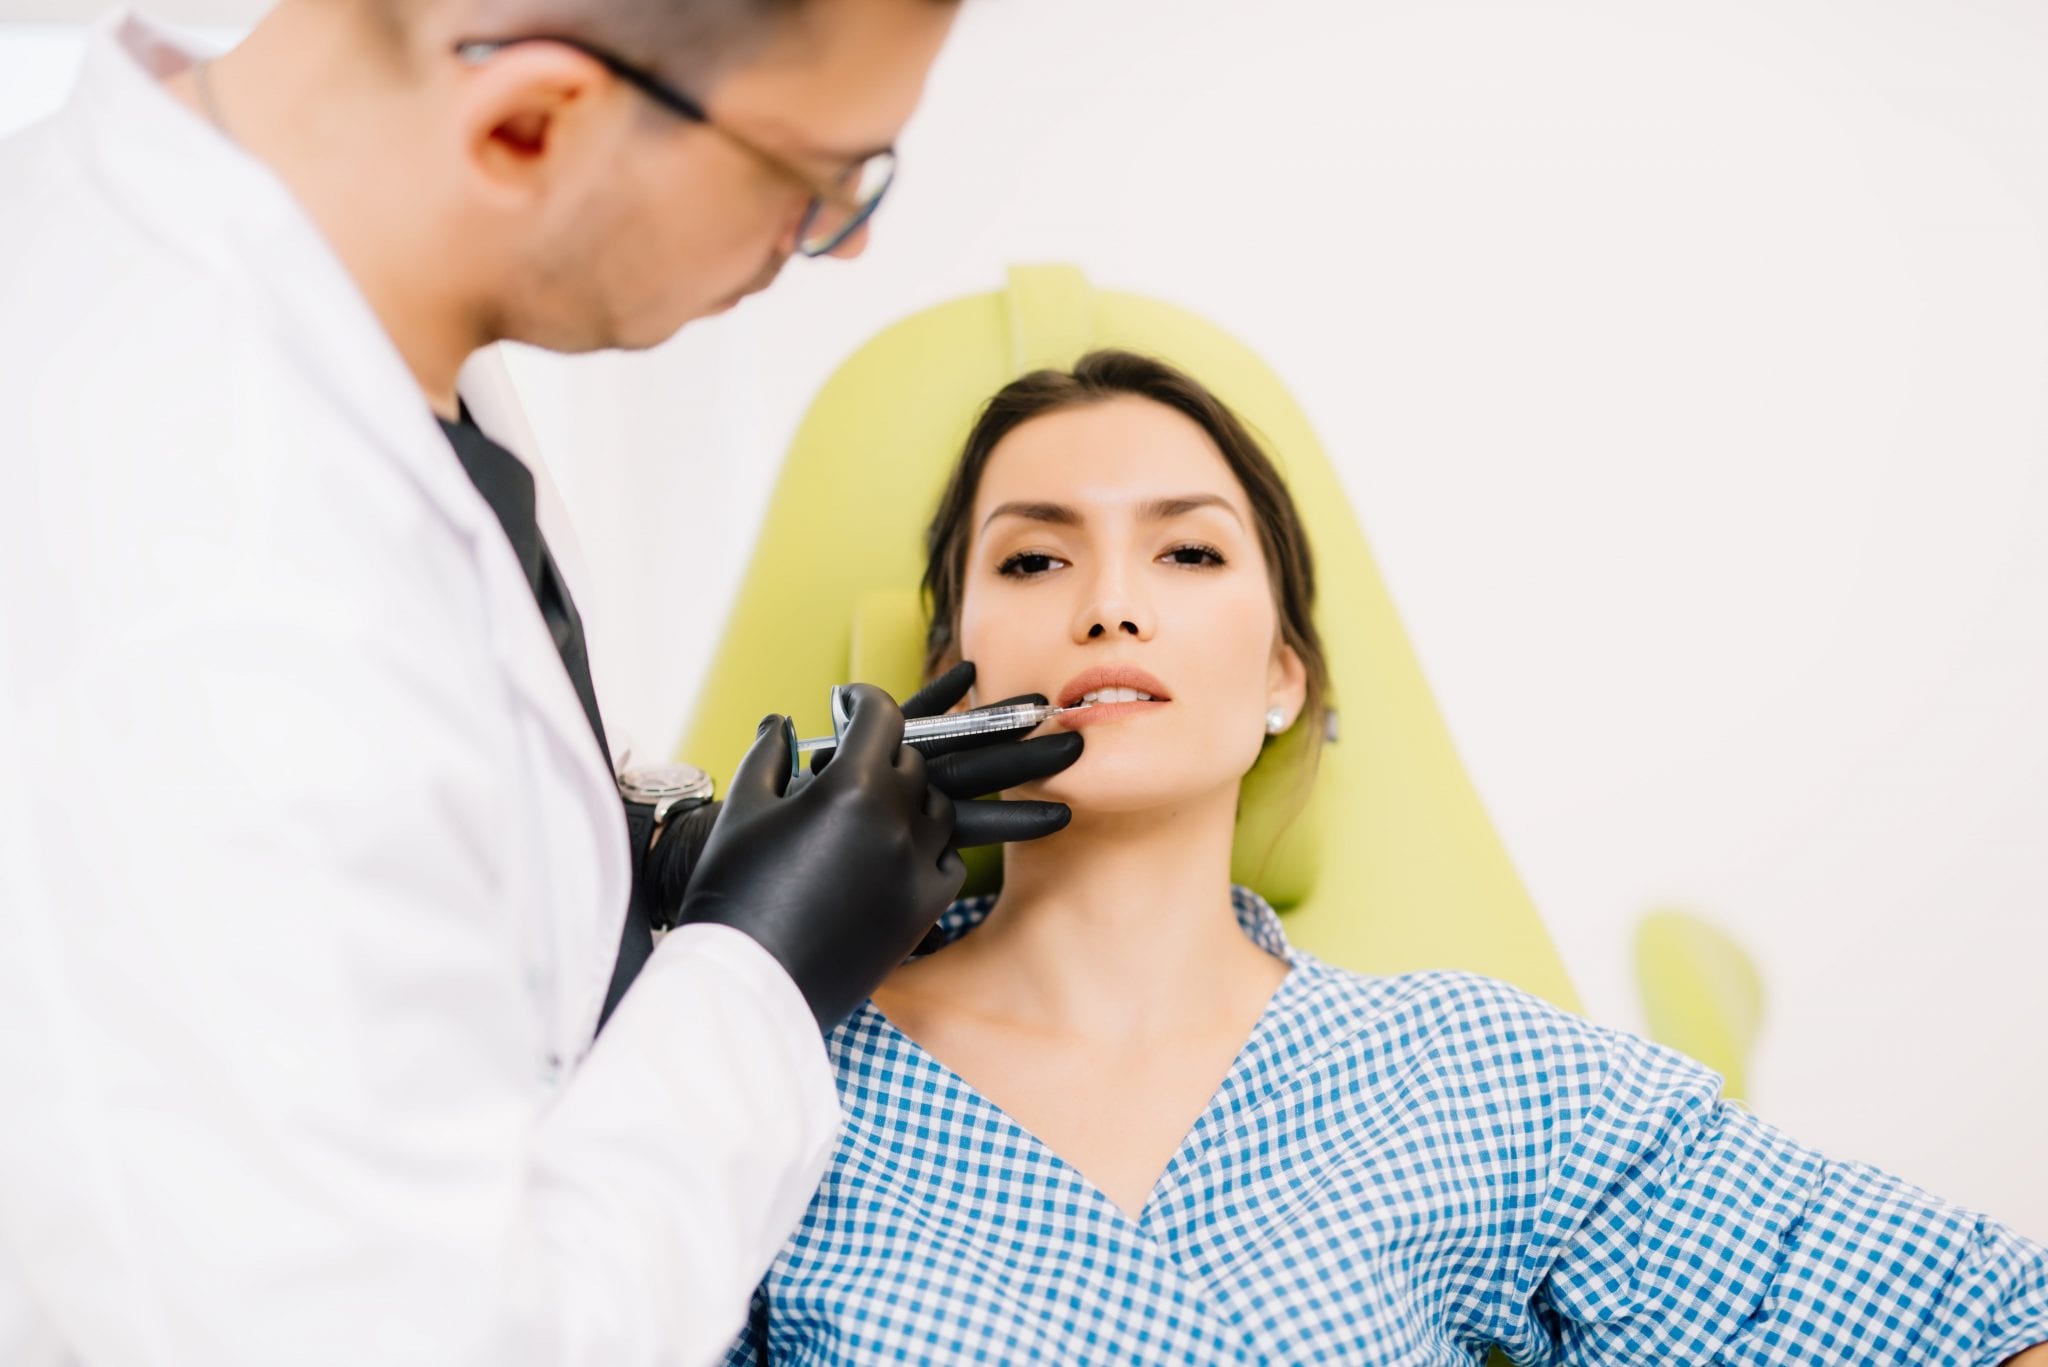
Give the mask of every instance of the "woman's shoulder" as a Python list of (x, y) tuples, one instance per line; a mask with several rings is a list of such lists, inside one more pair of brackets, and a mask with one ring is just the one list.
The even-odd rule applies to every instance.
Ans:
[(1498, 1037), (1515, 1043), (1529, 1036), (1598, 1040), (1600, 1031), (1587, 1021), (1502, 980), (1459, 970), (1437, 969), (1394, 974), (1369, 974), (1343, 969), (1294, 946), (1285, 935), (1286, 919), (1254, 891), (1241, 886), (1232, 888), (1240, 924), (1255, 942), (1287, 960), (1312, 987), (1317, 1009), (1329, 1016), (1329, 1030), (1354, 1035), (1393, 1031), (1407, 1038), (1469, 1043), (1477, 1048)]
[(1300, 955), (1297, 965), (1316, 977), (1318, 993), (1327, 999), (1324, 1055), (1407, 1094), (1438, 1093), (1462, 1103), (1481, 1098), (1511, 1110), (1538, 1110), (1557, 1120), (1583, 1115), (1597, 1108), (1630, 1110), (1648, 1105), (1712, 1106), (1719, 1098), (1720, 1076), (1698, 1062), (1639, 1036), (1598, 1024), (1505, 981), (1470, 972), (1433, 970), (1390, 975), (1358, 974)]
[(1464, 1030), (1517, 1029), (1572, 1032), (1597, 1029), (1591, 1023), (1506, 981), (1467, 971), (1438, 969), (1392, 974), (1361, 973), (1335, 966), (1315, 956), (1297, 951), (1292, 956), (1297, 970), (1316, 980), (1321, 991), (1348, 1004), (1360, 1023), (1390, 1017), (1424, 1028)]
[[(1616, 1053), (1656, 1047), (1591, 1021), (1503, 980), (1458, 970), (1428, 970), (1380, 976), (1353, 972), (1298, 953), (1295, 969), (1310, 978), (1325, 1037), (1324, 1051), (1388, 1066), (1407, 1067), (1506, 1088), (1540, 1082), (1544, 1090), (1596, 1088)], [(1670, 1054), (1673, 1066), (1697, 1066)]]

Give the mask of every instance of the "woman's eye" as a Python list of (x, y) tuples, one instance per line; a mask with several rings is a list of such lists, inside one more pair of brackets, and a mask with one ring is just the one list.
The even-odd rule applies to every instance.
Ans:
[(1220, 566), (1226, 563), (1221, 553), (1209, 546), (1197, 544), (1175, 547), (1160, 558), (1175, 564), (1191, 566)]
[(1019, 552), (1009, 556), (998, 565), (997, 574), (1009, 577), (1032, 577), (1046, 572), (1056, 565), (1065, 563), (1048, 554), (1033, 552)]

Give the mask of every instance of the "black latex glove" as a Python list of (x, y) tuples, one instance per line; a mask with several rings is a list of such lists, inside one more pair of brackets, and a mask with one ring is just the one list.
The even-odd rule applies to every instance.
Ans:
[[(1084, 747), (1080, 733), (1069, 732), (1019, 742), (1016, 733), (983, 734), (924, 747), (930, 784), (957, 802), (951, 846), (956, 849), (1039, 838), (1065, 827), (1072, 813), (1064, 804), (1032, 801), (970, 801), (1057, 773), (1071, 765)], [(642, 878), (650, 880), (650, 902), (659, 926), (676, 923), (690, 881), (723, 806), (718, 801), (693, 808), (664, 823), (646, 860)], [(905, 718), (940, 715), (963, 699), (974, 678), (974, 664), (965, 661), (908, 698), (900, 708)], [(784, 796), (798, 793), (822, 771), (835, 752), (829, 749), (814, 754), (810, 772), (794, 779)], [(1043, 695), (1021, 695), (1003, 702), (1045, 702)]]
[[(1040, 801), (971, 801), (1065, 770), (1080, 756), (1084, 741), (1077, 731), (1019, 741), (1017, 732), (958, 737), (915, 747), (926, 754), (931, 784), (962, 804), (956, 808), (953, 848), (1023, 841), (1050, 834), (1066, 826), (1072, 814), (1064, 804)], [(976, 676), (973, 662), (961, 662), (901, 704), (905, 719), (942, 715), (963, 699)], [(1042, 693), (1009, 697), (989, 706), (1047, 702)], [(813, 755), (812, 774), (822, 771), (834, 756), (830, 748)]]
[(741, 765), (684, 894), (681, 921), (730, 924), (760, 943), (789, 972), (824, 1031), (847, 1016), (919, 941), (960, 888), (965, 868), (948, 842), (953, 826), (952, 799), (928, 785), (925, 758), (901, 743), (903, 715), (886, 693), (867, 685), (851, 686), (851, 720), (830, 768), (791, 791), (791, 740), (783, 717), (769, 716)]

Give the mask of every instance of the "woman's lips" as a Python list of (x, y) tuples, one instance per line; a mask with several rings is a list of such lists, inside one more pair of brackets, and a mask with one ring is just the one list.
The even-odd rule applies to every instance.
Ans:
[(1101, 703), (1063, 711), (1052, 720), (1063, 729), (1077, 730), (1133, 716), (1145, 711), (1168, 705), (1166, 700)]

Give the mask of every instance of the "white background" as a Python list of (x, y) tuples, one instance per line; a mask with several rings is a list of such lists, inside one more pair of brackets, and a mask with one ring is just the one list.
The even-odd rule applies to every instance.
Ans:
[[(904, 149), (905, 174), (863, 261), (794, 266), (778, 289), (648, 355), (564, 361), (521, 352), (513, 361), (536, 430), (585, 539), (607, 709), (652, 753), (679, 730), (786, 437), (830, 369), (879, 326), (926, 304), (998, 285), (1007, 262), (1075, 261), (1099, 283), (1169, 297), (1239, 333), (1292, 382), (1340, 468), (1471, 770), (1597, 1019), (1638, 1024), (1627, 937), (1652, 905), (1701, 911), (1738, 934), (1764, 967), (1771, 1004), (1753, 1087), (1756, 1108), (1805, 1141), (1878, 1164), (2048, 1238), (2048, 717), (2048, 7), (2035, 0), (1546, 0), (1288, 0), (970, 0)], [(62, 23), (0, 30), (0, 128), (24, 121), (60, 99), (79, 37)], [(254, 16), (235, 0), (191, 0), (167, 16), (232, 24)], [(77, 21), (74, 0), (0, 0), (0, 16)]]

